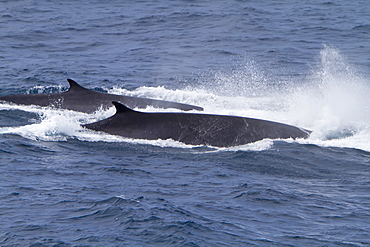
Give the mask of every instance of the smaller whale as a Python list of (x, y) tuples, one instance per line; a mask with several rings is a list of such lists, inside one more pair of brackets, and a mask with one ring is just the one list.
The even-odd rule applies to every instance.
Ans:
[(305, 138), (309, 137), (311, 131), (285, 124), (269, 121), (251, 118), (232, 116), (204, 114), (190, 113), (147, 113), (135, 111), (120, 103), (116, 102), (112, 102), (116, 109), (115, 115), (103, 120), (94, 123), (83, 125), (85, 128), (97, 131), (102, 131), (111, 134), (130, 138), (155, 140), (160, 139), (170, 139), (192, 145), (202, 145), (218, 147), (228, 147), (241, 145), (258, 141), (266, 138), (270, 139)]
[(34, 105), (46, 107), (51, 106), (64, 109), (87, 113), (92, 113), (102, 108), (104, 110), (112, 106), (112, 101), (119, 101), (132, 108), (145, 108), (148, 106), (152, 106), (158, 108), (173, 108), (186, 111), (193, 110), (203, 111), (202, 107), (174, 102), (168, 101), (137, 97), (118, 95), (99, 92), (87, 89), (81, 86), (76, 82), (70, 79), (66, 80), (70, 83), (70, 87), (68, 91), (60, 93), (42, 94), (33, 94), (9, 95), (0, 97), (0, 100), (17, 104), (28, 105)]

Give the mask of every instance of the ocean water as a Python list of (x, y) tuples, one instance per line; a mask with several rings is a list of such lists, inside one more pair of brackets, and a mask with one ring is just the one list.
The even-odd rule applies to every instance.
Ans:
[[(63, 92), (68, 88), (66, 79), (70, 77), (89, 89), (112, 93), (175, 101), (202, 106), (206, 113), (253, 117), (286, 123), (313, 130), (311, 137), (305, 140), (266, 140), (230, 148), (219, 148), (187, 145), (171, 140), (134, 140), (86, 130), (81, 125), (111, 116), (115, 109), (88, 114), (64, 110), (0, 103), (0, 246), (370, 246), (370, 21), (370, 6), (367, 1), (196, 1), (118, 1), (61, 1), (1, 0), (0, 5), (0, 95), (27, 93)], [(148, 108), (139, 110), (151, 112), (179, 110)]]

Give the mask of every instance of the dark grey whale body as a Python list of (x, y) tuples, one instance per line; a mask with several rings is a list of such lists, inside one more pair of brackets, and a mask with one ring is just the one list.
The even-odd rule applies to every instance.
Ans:
[(130, 138), (156, 140), (159, 139), (172, 139), (186, 144), (199, 145), (205, 145), (219, 147), (225, 147), (236, 146), (250, 143), (267, 138), (271, 139), (302, 138), (307, 138), (311, 132), (297, 127), (280, 123), (257, 119), (231, 116), (204, 114), (186, 113), (146, 113), (135, 111), (117, 102), (113, 102), (116, 108), (116, 114), (106, 119), (93, 123), (84, 125), (84, 127), (97, 131), (102, 131), (111, 134)]
[(70, 85), (70, 87), (68, 91), (60, 93), (44, 94), (34, 94), (12, 95), (4, 96), (0, 97), (0, 100), (25, 105), (36, 105), (45, 107), (52, 106), (59, 108), (71, 110), (88, 113), (92, 113), (101, 108), (106, 109), (112, 106), (112, 101), (119, 101), (132, 108), (144, 108), (148, 106), (151, 106), (159, 108), (174, 108), (186, 111), (191, 110), (203, 110), (203, 108), (196, 106), (174, 102), (144, 98), (111, 94), (94, 91), (84, 88), (71, 79), (67, 79)]

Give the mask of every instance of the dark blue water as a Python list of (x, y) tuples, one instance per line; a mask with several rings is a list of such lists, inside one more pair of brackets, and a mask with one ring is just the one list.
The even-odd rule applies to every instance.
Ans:
[[(219, 148), (191, 146), (169, 140), (133, 140), (84, 130), (80, 125), (110, 116), (114, 109), (89, 115), (81, 113), (29, 106), (18, 106), (0, 102), (0, 246), (370, 246), (370, 48), (368, 44), (370, 33), (370, 7), (366, 1), (123, 1), (0, 1), (0, 94), (61, 92), (67, 89), (66, 78), (71, 78), (90, 89), (114, 93), (169, 100), (203, 106), (206, 113), (254, 117), (287, 123), (313, 130), (312, 136), (306, 140), (267, 140), (232, 148)], [(149, 107), (145, 111), (164, 111)]]

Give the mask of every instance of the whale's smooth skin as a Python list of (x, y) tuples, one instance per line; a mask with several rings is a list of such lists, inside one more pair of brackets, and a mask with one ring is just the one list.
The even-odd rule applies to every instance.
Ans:
[(132, 108), (145, 108), (148, 106), (152, 106), (158, 108), (173, 108), (186, 111), (191, 110), (196, 110), (203, 111), (202, 107), (168, 101), (159, 100), (144, 98), (111, 94), (94, 91), (84, 88), (74, 81), (70, 79), (66, 79), (70, 83), (70, 87), (68, 91), (60, 93), (44, 94), (33, 94), (11, 95), (0, 97), (0, 100), (17, 104), (28, 105), (34, 105), (46, 107), (50, 106), (65, 109), (87, 113), (93, 113), (101, 108), (106, 109), (112, 106), (112, 101), (119, 101)]
[(305, 138), (309, 137), (311, 131), (285, 124), (263, 120), (250, 118), (231, 116), (190, 113), (147, 113), (135, 111), (118, 102), (112, 102), (116, 108), (116, 114), (106, 119), (94, 123), (83, 125), (85, 128), (97, 131), (102, 131), (111, 134), (130, 138), (155, 140), (160, 139), (172, 139), (186, 144), (211, 146), (218, 147), (228, 147), (241, 145), (257, 141), (268, 138), (270, 139)]

